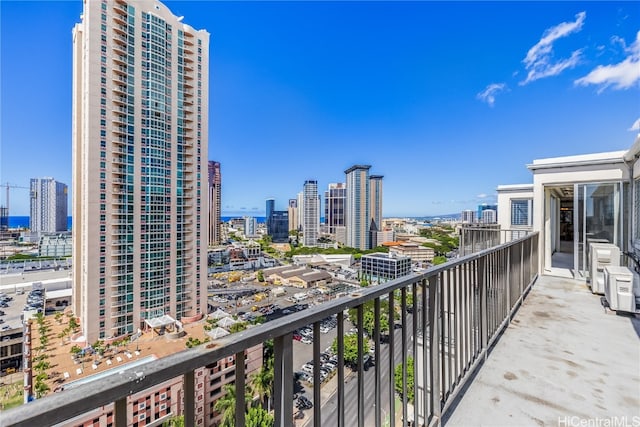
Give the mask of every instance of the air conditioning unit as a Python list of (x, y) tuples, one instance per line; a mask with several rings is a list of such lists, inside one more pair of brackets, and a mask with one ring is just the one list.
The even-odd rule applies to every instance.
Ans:
[(590, 262), (590, 285), (592, 293), (599, 294), (605, 294), (605, 285), (604, 268), (610, 266), (620, 266), (620, 250), (616, 245), (605, 243), (591, 243), (589, 248)]
[(605, 284), (605, 297), (611, 310), (636, 313), (636, 298), (634, 294), (634, 273), (629, 268), (621, 266), (608, 266), (604, 268)]

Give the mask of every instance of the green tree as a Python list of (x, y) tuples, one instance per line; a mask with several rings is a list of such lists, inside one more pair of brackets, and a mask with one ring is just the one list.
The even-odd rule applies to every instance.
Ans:
[[(374, 301), (372, 300), (365, 303), (363, 309), (363, 322), (364, 331), (372, 338), (375, 324)], [(388, 306), (389, 305), (381, 302), (380, 319), (380, 334), (383, 335), (388, 334), (389, 331)], [(357, 308), (353, 308), (348, 311), (349, 317), (354, 324), (356, 323), (357, 315)]]
[(76, 356), (83, 350), (77, 345), (73, 345), (70, 350), (70, 353), (74, 355), (74, 357), (78, 357)]
[(447, 262), (447, 258), (444, 256), (435, 256), (432, 262), (434, 266), (435, 265), (438, 265)]
[(263, 365), (259, 372), (253, 376), (251, 383), (253, 389), (260, 397), (263, 406), (270, 412), (270, 399), (272, 391), (274, 376), (273, 360), (268, 358), (265, 365)]
[(246, 329), (247, 328), (247, 324), (244, 322), (239, 322), (234, 324), (229, 327), (229, 332), (234, 333), (242, 331)]
[[(407, 400), (413, 404), (414, 400), (414, 360), (412, 356), (407, 357)], [(402, 373), (402, 363), (396, 366), (394, 374), (395, 382), (395, 389), (398, 394), (402, 395), (403, 378)]]
[(71, 316), (73, 317), (70, 317), (68, 325), (72, 332), (77, 332), (79, 325), (75, 316)]
[(175, 416), (164, 422), (163, 422), (162, 426), (165, 427), (185, 427), (185, 424), (184, 415), (178, 415), (180, 416)]
[[(234, 384), (228, 384), (224, 386), (224, 395), (215, 402), (214, 409), (220, 413), (222, 416), (220, 427), (233, 427), (235, 423), (236, 388)], [(247, 387), (245, 395), (245, 408), (250, 408), (252, 400), (251, 390)]]
[(54, 317), (57, 323), (60, 324), (61, 324), (63, 315), (64, 314), (60, 311), (59, 311), (55, 313)]
[(258, 270), (256, 274), (256, 277), (259, 283), (260, 281), (261, 283), (265, 281), (264, 274), (262, 270)]
[(51, 364), (48, 362), (43, 360), (34, 365), (34, 369), (39, 372), (41, 372), (43, 373), (51, 367)]
[(34, 385), (34, 390), (37, 398), (43, 397), (50, 388), (43, 380), (37, 380)]
[[(345, 364), (351, 366), (352, 368), (357, 366), (358, 358), (358, 347), (357, 334), (344, 335), (344, 360)], [(335, 338), (332, 344), (332, 351), (337, 355), (338, 338)], [(369, 347), (367, 338), (363, 336), (363, 348), (366, 354)]]
[(251, 407), (246, 415), (245, 422), (246, 427), (274, 427), (274, 418), (269, 412), (262, 408), (256, 407)]

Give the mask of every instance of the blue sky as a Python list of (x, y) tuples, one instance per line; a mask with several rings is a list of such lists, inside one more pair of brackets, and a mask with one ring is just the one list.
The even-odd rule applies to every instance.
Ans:
[[(211, 32), (209, 158), (222, 162), (223, 188), (223, 215), (264, 215), (264, 199), (274, 197), (280, 209), (301, 190), (305, 179), (316, 179), (323, 191), (329, 182), (344, 181), (344, 170), (355, 163), (372, 164), (371, 172), (384, 175), (384, 216), (416, 216), (454, 213), (494, 199), (496, 185), (532, 182), (526, 164), (537, 158), (626, 149), (634, 142), (640, 116), (640, 2), (250, 2), (166, 1), (170, 9), (195, 28)], [(27, 187), (30, 177), (52, 176), (71, 186), (71, 30), (82, 12), (82, 1), (44, 2), (0, 1), (1, 140), (0, 181)], [(11, 193), (11, 215), (28, 215), (28, 190), (14, 189)]]

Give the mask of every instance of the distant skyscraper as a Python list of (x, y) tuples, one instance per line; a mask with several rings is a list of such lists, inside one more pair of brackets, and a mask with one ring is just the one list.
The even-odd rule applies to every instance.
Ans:
[(8, 208), (6, 207), (0, 207), (0, 230), (7, 230), (9, 225), (8, 216)]
[(273, 235), (272, 216), (275, 209), (275, 200), (271, 198), (266, 200), (265, 214), (265, 218), (267, 230), (267, 235), (272, 236)]
[(480, 219), (481, 222), (487, 224), (492, 224), (497, 222), (497, 211), (492, 209), (485, 209), (482, 211), (482, 215)]
[(304, 185), (303, 189), (304, 197), (304, 202), (303, 207), (304, 211), (303, 234), (303, 246), (316, 246), (319, 237), (320, 215), (320, 206), (318, 194), (317, 180), (307, 180)]
[(208, 178), (209, 200), (209, 246), (219, 245), (221, 242), (221, 171), (220, 162), (214, 161), (208, 161)]
[[(494, 215), (496, 215), (497, 211), (497, 204), (490, 204), (484, 203), (479, 205), (478, 204), (477, 213), (477, 217), (476, 217), (479, 221), (486, 222), (488, 222), (484, 220), (485, 217), (484, 212), (488, 210), (490, 210), (494, 211)], [(491, 217), (491, 214), (487, 214), (489, 219), (493, 218), (493, 221), (488, 221), (492, 223), (498, 222), (496, 217)]]
[(369, 173), (370, 165), (355, 165), (345, 171), (346, 179), (346, 198), (345, 215), (346, 237), (346, 245), (352, 247), (363, 250), (370, 249), (370, 235), (369, 231), (371, 218), (370, 213), (370, 184)]
[(476, 214), (474, 210), (463, 210), (461, 214), (461, 222), (466, 223), (473, 223), (475, 222)]
[(203, 30), (194, 30), (158, 0), (84, 1), (81, 22), (73, 29), (73, 224), (74, 312), (80, 319), (86, 342), (131, 334), (145, 327), (145, 322), (166, 315), (181, 321), (195, 321), (207, 313), (207, 253), (209, 216), (207, 209), (208, 110), (209, 34)]
[(344, 227), (345, 225), (346, 183), (330, 183), (326, 192), (325, 190), (325, 223), (327, 226), (329, 234), (336, 235), (336, 227)]
[(298, 203), (297, 199), (289, 199), (288, 210), (289, 230), (298, 230), (299, 226), (298, 219)]
[(244, 218), (243, 216), (244, 222), (244, 235), (247, 237), (251, 237), (256, 235), (257, 233), (257, 221), (255, 217), (251, 217), (245, 216)]
[(52, 178), (34, 178), (30, 180), (30, 191), (31, 195), (30, 204), (30, 231), (38, 233), (51, 233), (67, 231), (68, 199), (68, 189), (66, 184), (56, 181)]
[(384, 177), (381, 175), (370, 175), (370, 198), (371, 220), (370, 228), (372, 232), (382, 230), (382, 217), (383, 195), (382, 181)]
[(276, 243), (285, 243), (289, 241), (289, 227), (288, 211), (281, 211), (273, 210), (271, 216), (271, 227), (272, 229), (270, 235), (272, 237), (272, 241)]
[(297, 219), (298, 229), (301, 231), (304, 220), (304, 193), (300, 191), (297, 195)]

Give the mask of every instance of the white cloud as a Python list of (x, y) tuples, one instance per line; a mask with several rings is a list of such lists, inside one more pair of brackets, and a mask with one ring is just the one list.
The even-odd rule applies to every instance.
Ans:
[(488, 194), (482, 193), (480, 194), (479, 195), (478, 193), (477, 198), (482, 199), (489, 197), (486, 195)]
[(523, 85), (542, 78), (557, 75), (567, 68), (571, 68), (579, 63), (582, 50), (577, 50), (573, 52), (570, 58), (553, 62), (553, 43), (559, 39), (581, 30), (587, 13), (583, 11), (576, 15), (576, 20), (572, 22), (564, 22), (548, 29), (544, 32), (543, 36), (537, 44), (530, 48), (524, 60), (525, 67), (528, 72), (526, 79), (519, 84)]
[(628, 130), (631, 131), (640, 131), (640, 118), (638, 118), (632, 125)]
[(476, 98), (486, 103), (493, 108), (495, 101), (495, 97), (497, 94), (507, 90), (506, 84), (502, 83), (492, 83), (485, 88), (485, 90), (477, 94)]
[[(640, 81), (640, 30), (637, 34), (635, 42), (625, 49), (627, 56), (624, 60), (616, 64), (606, 65), (599, 65), (588, 74), (580, 79), (575, 80), (574, 84), (579, 85), (586, 86), (591, 84), (599, 86), (598, 93), (611, 86), (615, 89), (627, 89), (633, 86)], [(619, 38), (612, 38), (612, 42), (620, 42)], [(624, 46), (624, 40), (620, 43)]]

